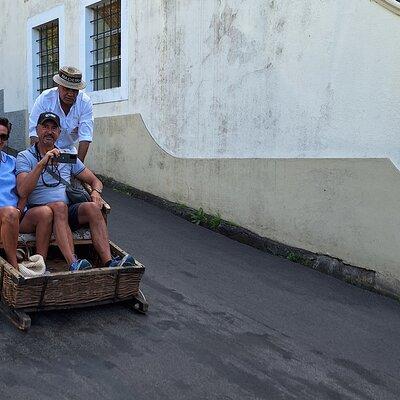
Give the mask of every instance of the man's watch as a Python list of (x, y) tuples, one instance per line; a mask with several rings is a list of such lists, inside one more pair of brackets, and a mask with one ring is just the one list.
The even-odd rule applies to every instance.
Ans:
[(102, 190), (100, 189), (93, 188), (92, 191), (96, 191), (97, 192), (101, 195), (102, 194)]

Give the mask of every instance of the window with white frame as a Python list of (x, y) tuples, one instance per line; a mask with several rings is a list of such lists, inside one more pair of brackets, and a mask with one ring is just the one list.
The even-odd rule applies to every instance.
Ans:
[(91, 75), (91, 79), (93, 91), (108, 89), (121, 86), (121, 4), (120, 0), (106, 0), (91, 6), (93, 13), (93, 19), (90, 21), (92, 34), (90, 36), (93, 43), (90, 52), (92, 54)]
[(47, 10), (41, 13), (34, 15), (27, 20), (27, 43), (28, 103), (28, 108), (30, 111), (36, 98), (43, 90), (54, 86), (52, 77), (57, 73), (59, 66), (64, 64), (65, 54), (65, 36), (64, 23), (65, 19), (64, 12), (64, 5), (60, 5)]
[(36, 46), (38, 51), (36, 53), (37, 67), (36, 72), (38, 76), (36, 77), (38, 84), (36, 85), (38, 94), (47, 89), (56, 85), (52, 78), (57, 72), (59, 68), (59, 26), (58, 19), (56, 19), (40, 26), (34, 28), (37, 32)]
[(127, 22), (130, 0), (80, 0), (81, 4), (81, 37), (85, 39), (80, 49), (80, 63), (87, 85), (86, 91), (90, 96), (94, 104), (115, 101), (126, 100), (128, 96), (128, 78), (127, 73), (128, 69)]

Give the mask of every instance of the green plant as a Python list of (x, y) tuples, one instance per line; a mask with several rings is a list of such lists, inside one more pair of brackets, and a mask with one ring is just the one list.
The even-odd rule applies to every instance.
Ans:
[(213, 229), (217, 229), (220, 225), (222, 220), (221, 221), (221, 217), (219, 213), (218, 212), (216, 216), (210, 216), (209, 222), (209, 226)]
[(194, 223), (197, 225), (204, 224), (207, 222), (207, 218), (205, 212), (204, 214), (204, 210), (200, 207), (199, 209), (194, 211), (191, 215), (190, 218), (192, 223)]
[(287, 256), (286, 258), (290, 261), (297, 263), (301, 263), (302, 259), (299, 255), (292, 252), (290, 252)]

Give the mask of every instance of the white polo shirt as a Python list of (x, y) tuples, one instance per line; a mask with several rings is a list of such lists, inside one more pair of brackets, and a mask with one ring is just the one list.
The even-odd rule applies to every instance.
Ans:
[(56, 87), (44, 91), (38, 96), (31, 111), (29, 119), (29, 137), (37, 136), (36, 129), (38, 119), (40, 114), (44, 112), (53, 112), (59, 116), (61, 125), (61, 131), (60, 136), (56, 143), (57, 147), (64, 149), (68, 149), (76, 154), (75, 143), (82, 141), (87, 141), (91, 142), (93, 138), (93, 126), (94, 124), (92, 103), (88, 95), (80, 91), (67, 116), (61, 107), (58, 88)]

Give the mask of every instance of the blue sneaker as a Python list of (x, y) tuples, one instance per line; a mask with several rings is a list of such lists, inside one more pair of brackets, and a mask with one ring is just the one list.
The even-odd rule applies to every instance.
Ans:
[(126, 254), (121, 260), (121, 257), (119, 256), (114, 257), (111, 261), (109, 265), (110, 268), (119, 267), (125, 266), (125, 267), (129, 266), (133, 266), (136, 264), (134, 259), (132, 255)]
[(91, 269), (92, 267), (91, 263), (88, 260), (84, 259), (78, 259), (71, 264), (69, 270), (71, 271), (75, 271)]

